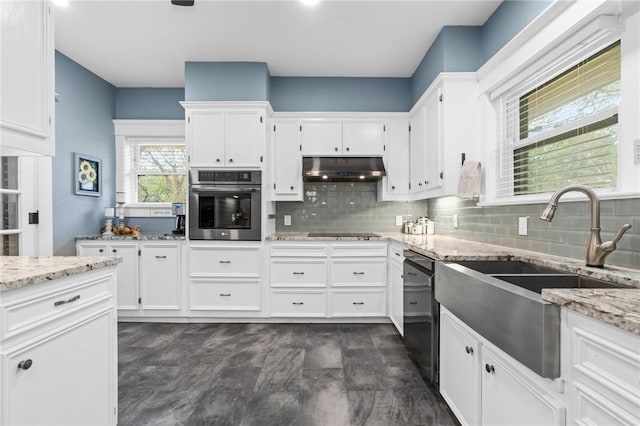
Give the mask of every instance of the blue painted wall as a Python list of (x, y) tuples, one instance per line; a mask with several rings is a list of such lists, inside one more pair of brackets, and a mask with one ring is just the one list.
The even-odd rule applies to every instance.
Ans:
[(410, 94), (410, 78), (354, 78), (314, 77), (271, 77), (271, 105), (275, 111), (366, 111), (375, 112), (379, 111), (398, 112), (408, 111), (412, 105)]
[(256, 62), (186, 62), (185, 67), (185, 100), (190, 101), (268, 101), (270, 96), (270, 75), (266, 63)]
[[(55, 61), (56, 120), (56, 154), (53, 160), (53, 255), (75, 255), (74, 236), (82, 234), (96, 234), (104, 223), (104, 207), (115, 205), (115, 162), (114, 133), (112, 120), (115, 115), (115, 87), (56, 50)], [(100, 158), (102, 162), (102, 197), (95, 197), (75, 195), (73, 176), (73, 155), (76, 152)]]
[(523, 29), (546, 8), (554, 1), (551, 0), (505, 0), (489, 18), (483, 26), (481, 32), (482, 54), (482, 64), (487, 61)]
[(116, 119), (184, 119), (184, 109), (179, 102), (184, 101), (185, 88), (116, 88), (115, 115)]

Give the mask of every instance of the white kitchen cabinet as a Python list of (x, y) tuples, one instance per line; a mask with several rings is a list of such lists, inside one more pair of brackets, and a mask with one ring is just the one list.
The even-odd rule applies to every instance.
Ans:
[(355, 288), (332, 288), (330, 292), (330, 298), (328, 308), (328, 317), (385, 317), (387, 312), (386, 305), (387, 293), (385, 288)]
[(302, 159), (299, 126), (297, 121), (284, 120), (274, 122), (273, 129), (273, 184), (272, 201), (303, 201)]
[(255, 105), (248, 105), (241, 109), (239, 105), (228, 105), (205, 102), (183, 102), (186, 112), (186, 137), (190, 167), (260, 168), (264, 160), (266, 109)]
[(49, 2), (45, 0), (30, 1), (8, 0), (0, 2), (0, 11), (2, 26), (0, 57), (1, 100), (0, 111), (0, 155), (12, 155), (30, 153), (49, 155), (55, 155), (54, 104), (54, 41), (53, 18)]
[(409, 199), (410, 175), (410, 143), (409, 120), (405, 119), (386, 120), (384, 136), (385, 143), (384, 162), (386, 171), (386, 175), (378, 184), (378, 201), (405, 201)]
[(366, 157), (375, 156), (382, 157), (384, 153), (384, 122), (380, 120), (367, 120), (347, 119), (343, 120), (327, 119), (309, 119), (300, 121), (299, 127), (303, 156), (359, 156)]
[(325, 318), (327, 310), (326, 303), (326, 289), (309, 289), (303, 288), (301, 289), (271, 289), (270, 302), (271, 317), (278, 318), (278, 317)]
[(565, 424), (566, 413), (563, 397), (554, 383), (537, 375), (502, 351), (462, 322), (441, 305), (440, 328), (440, 392), (462, 425), (555, 425), (560, 426)]
[(107, 243), (104, 241), (95, 240), (78, 241), (76, 250), (77, 256), (114, 256), (121, 257), (122, 261), (119, 265), (117, 272), (117, 308), (119, 313), (123, 313), (126, 311), (139, 311), (139, 283), (138, 242), (114, 241)]
[(568, 387), (569, 401), (568, 424), (611, 425), (640, 425), (640, 337), (570, 310), (563, 309), (561, 331), (563, 358), (562, 366), (568, 373)]
[(76, 253), (80, 256), (113, 256), (122, 258), (118, 271), (118, 287), (117, 296), (118, 318), (125, 319), (152, 317), (172, 317), (182, 315), (183, 303), (182, 291), (183, 287), (182, 258), (182, 247), (185, 242), (172, 240), (160, 240), (156, 241), (148, 240), (134, 241), (118, 240), (78, 240), (76, 244)]
[(0, 403), (0, 425), (115, 425), (117, 421), (117, 343), (115, 301), (115, 266), (87, 272), (9, 291), (3, 292), (1, 304), (2, 318), (7, 320), (3, 326), (0, 355), (2, 385)]
[(189, 308), (191, 316), (202, 317), (258, 317), (262, 308), (261, 289), (261, 243), (233, 242), (191, 242), (189, 249)]
[(180, 311), (182, 306), (181, 299), (181, 242), (143, 242), (140, 246), (140, 304), (143, 311), (153, 310), (162, 312), (171, 311)]
[(388, 272), (389, 294), (389, 316), (399, 333), (404, 337), (404, 320), (403, 297), (404, 299), (403, 267), (404, 257), (403, 252), (406, 247), (404, 244), (391, 243), (389, 247), (388, 263), (389, 267)]
[(300, 139), (302, 146), (302, 156), (342, 156), (342, 120), (314, 119), (312, 120), (303, 120), (299, 123)]
[(411, 199), (423, 199), (456, 194), (462, 162), (462, 153), (469, 160), (477, 160), (479, 143), (474, 139), (477, 133), (476, 114), (477, 81), (474, 73), (441, 73), (425, 92), (412, 111), (411, 152)]

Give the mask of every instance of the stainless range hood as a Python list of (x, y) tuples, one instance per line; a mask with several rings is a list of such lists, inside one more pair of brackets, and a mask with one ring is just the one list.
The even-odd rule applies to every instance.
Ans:
[(368, 182), (381, 180), (386, 174), (382, 158), (380, 157), (303, 157), (303, 180), (311, 182), (334, 182), (338, 181), (347, 182)]

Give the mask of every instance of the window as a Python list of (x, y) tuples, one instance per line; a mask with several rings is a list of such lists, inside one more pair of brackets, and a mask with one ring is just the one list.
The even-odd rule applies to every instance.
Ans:
[(20, 234), (18, 219), (19, 200), (20, 192), (18, 189), (18, 157), (0, 157), (0, 210), (1, 214), (0, 221), (0, 255), (18, 255), (20, 250), (19, 244)]
[(161, 143), (130, 143), (132, 166), (132, 180), (130, 184), (130, 201), (136, 204), (149, 203), (163, 203), (186, 202), (186, 156), (184, 144)]
[(504, 98), (505, 124), (501, 156), (502, 171), (498, 184), (498, 197), (517, 196), (549, 192), (569, 184), (582, 184), (597, 188), (615, 188), (618, 183), (618, 106), (621, 96), (620, 71), (621, 67), (620, 42), (618, 41), (583, 60), (544, 82), (535, 84), (533, 89), (518, 90)]

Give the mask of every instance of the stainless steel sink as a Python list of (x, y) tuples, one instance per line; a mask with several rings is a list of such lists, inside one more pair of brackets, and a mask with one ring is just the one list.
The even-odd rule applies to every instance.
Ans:
[(560, 376), (560, 306), (542, 300), (540, 293), (543, 288), (601, 288), (624, 287), (599, 280), (563, 272), (524, 262), (480, 262), (436, 263), (435, 299), (474, 330), (542, 377), (554, 379)]

